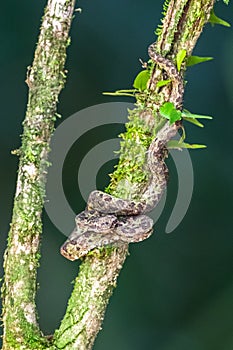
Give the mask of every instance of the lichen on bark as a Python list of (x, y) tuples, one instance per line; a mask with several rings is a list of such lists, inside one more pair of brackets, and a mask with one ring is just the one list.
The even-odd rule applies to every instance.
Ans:
[(36, 285), (36, 274), (40, 258), (39, 248), (42, 229), (41, 215), (44, 201), (46, 173), (48, 165), (47, 158), (49, 150), (49, 145), (56, 118), (56, 108), (59, 94), (64, 85), (65, 79), (64, 67), (66, 56), (66, 49), (69, 42), (69, 33), (75, 2), (74, 0), (49, 0), (45, 12), (42, 23), (41, 30), (32, 66), (28, 70), (26, 82), (29, 88), (28, 102), (25, 120), (23, 124), (24, 128), (22, 139), (22, 145), (18, 153), (20, 157), (18, 175), (11, 226), (9, 232), (8, 245), (5, 255), (4, 261), (5, 277), (2, 289), (3, 305), (3, 323), (4, 327), (3, 342), (3, 349), (40, 349), (47, 346), (47, 340), (42, 335), (37, 323), (37, 317), (35, 301)]
[[(149, 101), (146, 94), (138, 96), (136, 103), (136, 107), (129, 115), (130, 120), (126, 127), (126, 132), (123, 136), (119, 153), (120, 157), (119, 163), (115, 171), (111, 176), (110, 184), (107, 189), (108, 192), (117, 196), (124, 198), (135, 198), (140, 197), (140, 193), (146, 181), (147, 175), (141, 170), (145, 160), (145, 153), (151, 141), (156, 124), (156, 122), (161, 122), (156, 113), (159, 104), (164, 102), (163, 97), (163, 91), (156, 89), (156, 82), (161, 79), (161, 71), (158, 67), (154, 67), (151, 71), (150, 83), (151, 95)], [(75, 349), (74, 344), (79, 344), (80, 348), (87, 350), (92, 349), (94, 340), (100, 329), (100, 320), (105, 311), (106, 304), (105, 302), (106, 294), (99, 291), (93, 294), (93, 290), (87, 282), (88, 271), (95, 269), (98, 271), (99, 266), (110, 271), (115, 281), (120, 270), (114, 262), (116, 258), (120, 266), (122, 266), (127, 254), (127, 245), (123, 251), (112, 248), (102, 248), (100, 255), (100, 250), (96, 249), (84, 258), (82, 264), (83, 271), (87, 271), (87, 274), (79, 274), (75, 281), (74, 290), (81, 290), (85, 294), (86, 300), (90, 300), (90, 296), (95, 299), (96, 306), (93, 311), (93, 303), (87, 304), (83, 314), (83, 304), (79, 304), (76, 299), (76, 295), (72, 293), (68, 307), (70, 318), (64, 318), (59, 329), (55, 332), (55, 344), (62, 344), (64, 349)], [(163, 22), (164, 26), (161, 30), (158, 40), (156, 44), (158, 52), (165, 52), (168, 57), (174, 60), (177, 53), (180, 49), (185, 49), (190, 56), (196, 42), (202, 31), (204, 25), (207, 21), (214, 4), (214, 0), (179, 0), (175, 1), (171, 0), (168, 6)], [(74, 318), (76, 324), (82, 321), (85, 317), (86, 329), (92, 330), (88, 333), (86, 330), (80, 333), (79, 328), (72, 327)], [(72, 335), (73, 343), (64, 336), (63, 329), (73, 329)], [(92, 283), (96, 284), (102, 279), (102, 275), (96, 275)], [(106, 279), (105, 283), (110, 286), (110, 292), (114, 291), (111, 283), (112, 279)], [(195, 14), (197, 8), (202, 10), (198, 12), (198, 22)], [(181, 74), (185, 72), (185, 62), (182, 67)], [(108, 253), (108, 258), (103, 257), (105, 252)], [(77, 302), (76, 307), (69, 307)], [(92, 309), (92, 317), (88, 317)], [(109, 260), (113, 254), (114, 259)], [(158, 99), (158, 93), (162, 95)], [(181, 29), (186, 34), (182, 34)], [(155, 101), (154, 105), (150, 101)]]
[[(75, 0), (49, 0), (46, 8), (33, 64), (29, 69), (26, 81), (29, 87), (28, 103), (22, 140), (22, 146), (19, 151), (20, 157), (18, 178), (12, 220), (4, 263), (5, 277), (2, 289), (3, 303), (3, 322), (4, 326), (3, 349), (73, 349), (86, 350), (91, 349), (100, 328), (109, 299), (116, 284), (117, 277), (122, 267), (128, 252), (127, 246), (96, 249), (83, 259), (79, 274), (75, 281), (74, 289), (69, 301), (67, 310), (59, 328), (51, 338), (43, 337), (38, 326), (35, 302), (36, 284), (36, 272), (40, 258), (39, 248), (42, 229), (41, 215), (44, 199), (46, 174), (48, 165), (47, 158), (50, 140), (53, 130), (59, 93), (64, 86), (65, 76), (64, 66), (66, 57), (66, 49), (69, 42), (68, 34), (72, 19)], [(135, 109), (130, 114), (130, 119), (121, 145), (119, 166), (112, 176), (108, 191), (124, 198), (137, 198), (146, 182), (147, 174), (142, 171), (146, 152), (159, 119), (155, 111), (163, 100), (163, 91), (156, 89), (156, 83), (161, 75), (161, 70), (157, 67), (152, 67), (150, 81), (150, 99), (145, 95), (138, 96)], [(214, 0), (170, 0), (166, 7), (165, 15), (156, 46), (159, 52), (174, 60), (178, 51), (183, 48), (190, 55), (214, 4)], [(185, 63), (180, 72), (184, 73)]]

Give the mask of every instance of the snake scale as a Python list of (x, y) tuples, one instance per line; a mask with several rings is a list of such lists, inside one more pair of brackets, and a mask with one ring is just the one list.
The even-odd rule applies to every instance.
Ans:
[[(90, 251), (95, 248), (113, 244), (116, 245), (141, 241), (149, 237), (153, 231), (153, 220), (144, 214), (152, 210), (158, 203), (166, 187), (167, 183), (168, 170), (164, 161), (166, 144), (176, 133), (180, 125), (175, 123), (170, 125), (168, 121), (157, 133), (148, 150), (146, 164), (149, 174), (149, 179), (146, 187), (139, 201), (118, 198), (98, 190), (92, 191), (89, 196), (86, 209), (75, 217), (76, 227), (62, 246), (60, 251), (63, 256), (70, 260), (75, 260), (86, 255)], [(172, 86), (169, 99), (177, 109), (181, 109), (183, 92), (183, 81), (173, 63), (156, 52), (154, 44), (148, 47), (148, 53), (151, 59), (163, 69), (171, 81)]]

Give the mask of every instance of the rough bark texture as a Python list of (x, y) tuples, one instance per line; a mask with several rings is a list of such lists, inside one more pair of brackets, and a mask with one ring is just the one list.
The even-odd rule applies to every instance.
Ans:
[(60, 328), (55, 335), (55, 346), (60, 349), (75, 349), (84, 350), (92, 348), (96, 335), (96, 330), (101, 328), (101, 325), (104, 317), (104, 313), (113, 289), (116, 285), (116, 280), (123, 263), (127, 254), (127, 246), (123, 246), (110, 252), (109, 252), (104, 249), (97, 254), (93, 254), (81, 265), (78, 278), (75, 283), (74, 289), (68, 305), (67, 311)]
[(49, 0), (46, 9), (32, 67), (28, 71), (26, 82), (29, 87), (28, 102), (21, 147), (18, 152), (20, 156), (19, 168), (12, 220), (8, 241), (8, 247), (6, 251), (4, 264), (5, 274), (4, 284), (2, 289), (3, 299), (3, 322), (4, 326), (3, 349), (39, 349), (44, 347), (46, 342), (42, 337), (38, 327), (35, 302), (36, 284), (36, 273), (38, 266), (40, 238), (42, 230), (41, 216), (45, 191), (46, 170), (48, 165), (47, 158), (50, 140), (56, 118), (56, 107), (59, 94), (65, 82), (64, 66), (66, 57), (66, 49), (69, 42), (69, 31), (74, 9), (75, 0)]
[[(104, 249), (100, 252), (96, 248), (89, 257), (89, 254), (82, 263), (81, 272), (75, 282), (74, 291), (81, 291), (85, 299), (77, 301), (77, 296), (75, 292), (71, 296), (68, 307), (69, 317), (65, 317), (62, 322), (60, 328), (55, 334), (55, 343), (65, 349), (83, 349), (87, 350), (92, 349), (94, 340), (100, 329), (100, 324), (104, 314), (107, 303), (106, 298), (109, 298), (113, 289), (112, 281), (116, 280), (127, 254), (127, 249), (118, 251), (109, 249)], [(137, 108), (132, 113), (127, 131), (123, 138), (125, 142), (122, 143), (120, 154), (120, 161), (116, 172), (112, 174), (109, 192), (117, 196), (125, 198), (135, 198), (140, 197), (140, 190), (145, 180), (144, 174), (141, 171), (141, 166), (145, 158), (145, 153), (151, 139), (150, 131), (150, 121), (148, 121), (152, 114), (144, 113), (150, 105), (146, 97), (142, 95), (138, 99), (136, 104)], [(158, 52), (162, 53), (173, 59), (179, 50), (186, 49), (189, 57), (202, 31), (204, 25), (208, 20), (212, 8), (214, 4), (214, 0), (171, 0), (163, 20), (163, 26), (160, 30), (157, 43)], [(152, 73), (150, 81), (150, 86), (151, 90), (155, 89), (155, 95), (157, 95), (155, 84), (161, 72), (157, 67)], [(95, 286), (102, 283), (103, 279), (106, 284), (102, 294)], [(94, 278), (87, 279), (92, 270), (98, 271)], [(71, 329), (70, 337), (66, 337), (68, 333), (63, 331)], [(146, 123), (140, 123), (143, 115)], [(103, 276), (106, 271), (109, 271), (109, 275)], [(132, 174), (136, 174), (134, 178), (129, 178)], [(185, 63), (182, 68), (183, 73), (185, 69)], [(138, 161), (138, 164), (132, 161), (132, 159)], [(94, 305), (90, 300), (95, 300)], [(164, 102), (162, 97), (160, 103)], [(107, 293), (103, 292), (106, 290), (110, 291)], [(77, 326), (80, 322), (81, 326)]]
[[(22, 146), (19, 152), (20, 158), (19, 171), (12, 220), (4, 266), (5, 270), (5, 281), (2, 289), (3, 299), (3, 322), (4, 326), (3, 349), (72, 349), (87, 350), (92, 348), (94, 340), (100, 329), (108, 301), (116, 284), (116, 280), (127, 255), (127, 246), (116, 249), (105, 249), (95, 250), (84, 259), (70, 299), (65, 317), (50, 344), (46, 338), (42, 337), (37, 322), (35, 302), (36, 284), (36, 271), (38, 266), (40, 237), (42, 229), (41, 218), (44, 197), (46, 172), (50, 138), (53, 130), (56, 117), (56, 104), (65, 79), (64, 66), (66, 55), (66, 48), (69, 42), (68, 34), (72, 18), (75, 0), (49, 0), (47, 5), (33, 64), (26, 81), (29, 87), (29, 97), (22, 141)], [(158, 51), (173, 59), (180, 49), (185, 49), (190, 55), (214, 4), (214, 0), (170, 0), (158, 37), (157, 45)], [(137, 107), (131, 118), (131, 124), (135, 128), (128, 128), (121, 151), (121, 161), (118, 169), (111, 179), (110, 192), (125, 198), (130, 198), (140, 196), (141, 185), (146, 180), (140, 172), (141, 160), (145, 159), (145, 152), (151, 140), (151, 136), (148, 132), (149, 123), (144, 127), (141, 123), (143, 108), (151, 108), (143, 95), (138, 97)], [(150, 81), (150, 89), (156, 96), (158, 92), (155, 83), (161, 72), (157, 67), (152, 73)], [(129, 173), (135, 173), (139, 175), (133, 180), (133, 187), (124, 188), (124, 175), (126, 180)], [(139, 164), (127, 162), (129, 158), (133, 160), (136, 153)], [(160, 103), (164, 102), (162, 93)], [(119, 174), (123, 175), (119, 183)], [(185, 63), (181, 69), (185, 70)]]

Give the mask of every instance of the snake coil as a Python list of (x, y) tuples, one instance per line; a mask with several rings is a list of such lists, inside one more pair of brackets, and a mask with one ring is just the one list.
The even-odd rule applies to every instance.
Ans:
[[(147, 186), (139, 201), (129, 200), (118, 198), (98, 190), (92, 191), (89, 196), (86, 209), (75, 217), (76, 227), (61, 248), (61, 254), (69, 260), (75, 260), (85, 255), (94, 248), (100, 247), (112, 244), (116, 245), (142, 241), (150, 236), (153, 231), (153, 220), (144, 214), (152, 210), (158, 203), (166, 187), (168, 170), (164, 161), (164, 149), (167, 143), (176, 133), (180, 125), (174, 124), (170, 125), (168, 121), (157, 133), (148, 150), (146, 163), (149, 173), (149, 178)], [(165, 71), (172, 83), (172, 87), (169, 99), (178, 110), (182, 107), (183, 81), (174, 64), (168, 59), (155, 52), (154, 47), (154, 43), (148, 47), (148, 53), (150, 57), (159, 67)]]

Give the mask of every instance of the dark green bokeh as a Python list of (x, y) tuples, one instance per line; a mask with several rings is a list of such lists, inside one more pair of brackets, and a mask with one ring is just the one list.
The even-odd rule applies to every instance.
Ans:
[[(120, 276), (117, 288), (108, 308), (103, 328), (95, 344), (95, 350), (115, 349), (130, 350), (150, 349), (163, 350), (231, 350), (233, 345), (232, 327), (233, 323), (232, 301), (233, 287), (232, 281), (233, 253), (232, 219), (233, 171), (232, 152), (233, 112), (233, 30), (219, 26), (212, 27), (208, 24), (193, 54), (204, 56), (214, 56), (215, 60), (188, 69), (186, 77), (187, 81), (184, 106), (193, 112), (215, 116), (212, 122), (207, 121), (204, 129), (188, 126), (188, 141), (208, 144), (207, 150), (191, 151), (195, 178), (195, 185), (192, 201), (184, 220), (172, 234), (166, 235), (164, 231), (172, 206), (176, 183), (172, 180), (167, 206), (155, 228), (156, 234), (149, 240), (130, 247), (130, 255)], [(77, 5), (83, 8), (82, 14), (77, 13), (72, 28), (72, 44), (69, 48), (67, 67), (69, 71), (67, 85), (60, 98), (59, 111), (64, 118), (86, 107), (105, 102), (118, 100), (102, 95), (102, 91), (110, 91), (122, 88), (130, 88), (137, 73), (141, 68), (137, 58), (147, 59), (147, 45), (155, 40), (153, 32), (161, 18), (162, 1), (126, 1), (111, 2), (104, 0), (99, 2), (80, 1)], [(19, 146), (27, 97), (27, 88), (24, 82), (27, 66), (31, 64), (45, 1), (17, 1), (2, 3), (1, 22), (1, 79), (2, 112), (1, 123), (1, 218), (0, 222), (1, 242), (1, 254), (3, 254), (11, 215), (18, 159), (9, 152)], [(46, 334), (53, 332), (64, 312), (67, 300), (72, 287), (71, 282), (77, 274), (78, 263), (69, 262), (59, 255), (59, 247), (66, 238), (54, 228), (45, 213), (41, 266), (39, 272), (38, 304), (41, 327)], [(74, 146), (66, 162), (64, 173), (64, 186), (67, 197), (74, 210), (81, 210), (84, 204), (80, 202), (76, 180), (78, 161), (76, 155), (77, 149), (85, 154), (92, 145), (107, 138), (111, 130), (100, 129), (98, 135), (87, 135)], [(220, 0), (216, 5), (216, 14), (232, 23), (232, 3), (227, 7)], [(99, 189), (107, 184), (107, 172), (111, 171), (113, 163), (104, 165), (97, 179)], [(113, 131), (119, 134), (121, 129)], [(124, 102), (128, 99), (117, 99)]]

